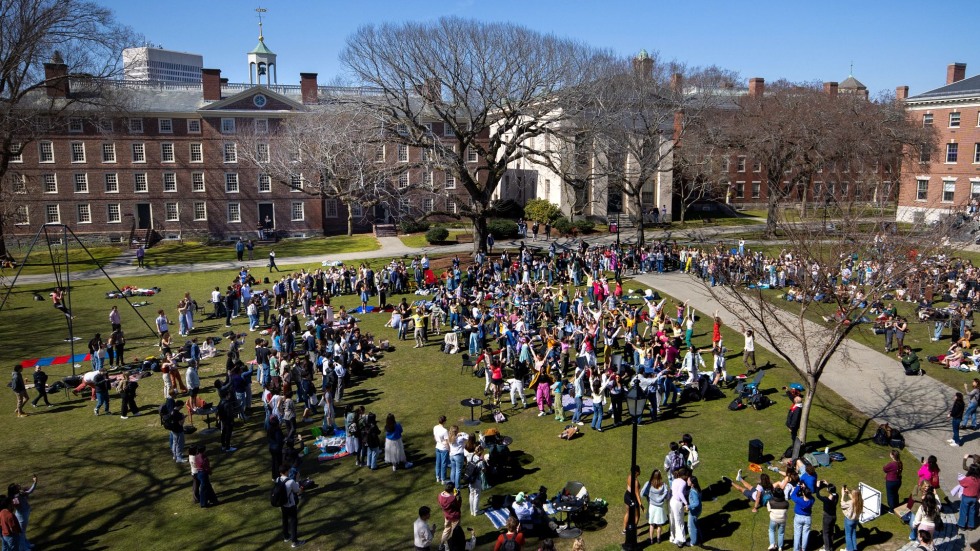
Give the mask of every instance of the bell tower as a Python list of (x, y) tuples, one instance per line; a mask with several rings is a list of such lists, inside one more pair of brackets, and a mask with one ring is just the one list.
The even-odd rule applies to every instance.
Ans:
[(250, 84), (264, 85), (269, 86), (277, 83), (276, 70), (276, 54), (265, 45), (262, 26), (262, 16), (268, 10), (260, 7), (255, 10), (258, 14), (259, 22), (259, 41), (256, 47), (248, 53)]

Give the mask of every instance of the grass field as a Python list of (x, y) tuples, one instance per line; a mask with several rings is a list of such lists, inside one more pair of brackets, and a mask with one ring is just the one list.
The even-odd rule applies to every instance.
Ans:
[[(321, 255), (372, 251), (381, 248), (378, 242), (371, 234), (357, 234), (351, 237), (347, 235), (301, 239), (285, 239), (273, 245), (256, 245), (253, 257), (263, 261), (268, 255), (270, 250), (274, 250), (279, 258), (300, 256)], [(145, 262), (152, 267), (179, 264), (192, 264), (219, 261), (230, 261), (236, 258), (235, 245), (230, 243), (210, 244), (195, 242), (173, 243), (163, 242), (146, 250)]]
[[(116, 416), (93, 417), (91, 401), (54, 395), (55, 408), (32, 410), (28, 419), (13, 418), (13, 394), (5, 394), (6, 413), (0, 419), (10, 459), (0, 464), (0, 480), (26, 482), (35, 471), (41, 482), (32, 499), (31, 537), (44, 549), (255, 549), (280, 545), (279, 514), (269, 504), (268, 456), (259, 414), (235, 428), (236, 454), (218, 453), (217, 435), (189, 435), (188, 444), (206, 442), (211, 452), (214, 484), (222, 505), (204, 511), (191, 503), (189, 469), (170, 461), (166, 434), (153, 411), (163, 398), (158, 374), (141, 382), (138, 400), (146, 416), (119, 420), (117, 398), (110, 403)], [(300, 532), (309, 549), (402, 549), (410, 547), (411, 524), (420, 505), (437, 508), (431, 428), (440, 414), (462, 427), (470, 412), (458, 402), (466, 397), (482, 397), (483, 381), (460, 372), (460, 357), (440, 354), (434, 338), (421, 350), (395, 339), (384, 314), (367, 314), (361, 326), (383, 338), (391, 338), (397, 349), (383, 357), (378, 374), (353, 380), (344, 403), (361, 404), (381, 417), (393, 411), (405, 428), (405, 444), (413, 469), (393, 473), (387, 466), (374, 472), (355, 466), (351, 458), (321, 464), (308, 457), (302, 470), (321, 485), (307, 494), (300, 511)], [(746, 465), (747, 440), (762, 438), (768, 453), (779, 455), (790, 441), (783, 423), (788, 403), (778, 390), (796, 378), (771, 355), (759, 353), (759, 363), (773, 362), (761, 386), (777, 403), (766, 410), (727, 411), (728, 399), (683, 405), (665, 419), (639, 427), (639, 461), (644, 477), (661, 465), (669, 443), (689, 431), (702, 452), (698, 476), (708, 491), (700, 525), (710, 548), (741, 551), (767, 548), (765, 512), (753, 514), (743, 498), (718, 482)], [(584, 436), (568, 443), (557, 438), (562, 425), (549, 416), (537, 417), (535, 409), (516, 411), (507, 406), (508, 420), (499, 430), (515, 439), (512, 449), (522, 451), (523, 476), (484, 492), (484, 496), (535, 490), (544, 484), (552, 495), (570, 479), (585, 482), (592, 496), (607, 499), (611, 508), (602, 521), (586, 525), (585, 539), (589, 549), (618, 549), (622, 540), (623, 496), (629, 464), (630, 428), (612, 428), (608, 415), (603, 434), (586, 430)], [(809, 438), (847, 455), (847, 462), (821, 470), (820, 477), (854, 486), (859, 480), (883, 489), (881, 470), (888, 451), (869, 442), (876, 427), (833, 393), (823, 390), (816, 401)], [(45, 303), (30, 301), (32, 288), (16, 289), (9, 309), (0, 314), (0, 337), (5, 343), (5, 362), (67, 352), (65, 318)], [(231, 271), (134, 278), (121, 283), (164, 288), (141, 312), (151, 324), (156, 308), (165, 308), (174, 320), (177, 299), (187, 290), (201, 300), (212, 286), (232, 279)], [(126, 303), (102, 298), (107, 286), (98, 281), (83, 281), (73, 288), (73, 302), (80, 349), (95, 331), (108, 332), (107, 313), (111, 305)], [(906, 534), (897, 518), (888, 516), (875, 521), (859, 535), (863, 549), (895, 549)], [(130, 308), (121, 311), (132, 357), (155, 353), (155, 340)], [(490, 549), (497, 534), (485, 517), (472, 518), (466, 511), (462, 525), (476, 529), (480, 549)], [(224, 358), (220, 356), (201, 367), (202, 389), (223, 372)], [(225, 331), (223, 321), (197, 321), (196, 335), (215, 335)], [(705, 345), (710, 339), (710, 328), (699, 323), (694, 342)], [(53, 381), (69, 372), (69, 365), (49, 368)], [(914, 484), (914, 468), (906, 468), (906, 490)], [(356, 299), (348, 295), (333, 302), (354, 307)], [(724, 337), (735, 342), (739, 336), (725, 328)], [(235, 330), (245, 329), (243, 318), (236, 319)], [(731, 372), (737, 372), (738, 359), (731, 358)]]
[[(431, 246), (426, 239), (425, 233), (417, 233), (415, 234), (398, 235), (399, 239), (408, 247), (419, 248), (427, 247)], [(472, 234), (472, 229), (448, 228), (449, 235), (446, 241), (449, 242), (455, 242), (457, 235), (464, 234)]]
[[(72, 272), (96, 269), (100, 264), (105, 265), (117, 259), (123, 252), (122, 248), (109, 246), (87, 246), (88, 252), (70, 241), (67, 256)], [(26, 265), (21, 273), (25, 275), (46, 274), (52, 274), (52, 263), (58, 264), (60, 270), (64, 272), (65, 256), (65, 247), (61, 245), (52, 245), (50, 252), (47, 246), (40, 243), (31, 251)], [(18, 265), (22, 264), (28, 252), (26, 248), (21, 250), (9, 250), (10, 254), (14, 257)], [(12, 278), (17, 272), (17, 268), (3, 270), (4, 275)], [(52, 262), (52, 252), (54, 257)]]

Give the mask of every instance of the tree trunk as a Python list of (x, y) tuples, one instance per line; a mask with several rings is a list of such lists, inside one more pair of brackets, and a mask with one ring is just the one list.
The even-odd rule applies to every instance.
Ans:
[(5, 221), (2, 215), (0, 215), (0, 258), (6, 258), (8, 254), (6, 246), (5, 239), (4, 225)]
[(816, 388), (816, 381), (806, 389), (802, 406), (800, 421), (800, 426), (796, 442), (794, 442), (792, 458), (794, 462), (802, 455), (801, 450), (807, 439), (807, 434), (808, 420)]
[(348, 212), (347, 219), (347, 234), (349, 237), (353, 236), (353, 224), (352, 203), (345, 204)]
[(486, 252), (486, 245), (488, 232), (488, 227), (486, 214), (481, 211), (480, 213), (476, 214), (472, 217), (473, 225), (474, 249), (473, 248), (474, 254), (481, 251)]
[(686, 215), (687, 207), (687, 203), (683, 199), (679, 202), (680, 206), (680, 215), (679, 222), (682, 226), (684, 224)]
[(765, 233), (768, 238), (773, 238), (775, 236), (778, 220), (778, 202), (771, 198), (768, 200), (767, 211), (767, 217)]

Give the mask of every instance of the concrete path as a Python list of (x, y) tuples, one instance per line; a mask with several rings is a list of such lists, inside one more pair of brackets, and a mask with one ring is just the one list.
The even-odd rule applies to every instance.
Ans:
[[(965, 431), (963, 447), (952, 447), (946, 442), (951, 436), (951, 426), (946, 416), (952, 401), (954, 391), (947, 385), (928, 376), (906, 377), (896, 358), (847, 339), (827, 367), (821, 379), (822, 384), (840, 395), (867, 416), (879, 423), (886, 423), (903, 430), (909, 451), (917, 457), (936, 455), (941, 469), (942, 488), (947, 490), (957, 484), (956, 475), (962, 471), (962, 459), (965, 454), (980, 452), (980, 431)], [(637, 281), (681, 300), (687, 300), (701, 315), (702, 330), (716, 309), (725, 324), (738, 329), (741, 323), (735, 312), (740, 311), (731, 304), (721, 304), (713, 297), (699, 279), (677, 272), (664, 274), (646, 274), (635, 277)], [(783, 349), (796, 350), (795, 361), (802, 365), (803, 352), (795, 339), (785, 336), (774, 338)], [(827, 331), (817, 323), (802, 320), (807, 334), (816, 340)], [(784, 323), (794, 326), (800, 323), (790, 312), (778, 311)], [(756, 328), (757, 344), (771, 350), (773, 346)], [(740, 340), (727, 346), (730, 350), (740, 351), (743, 344)], [(870, 438), (875, 430), (868, 426), (860, 437)], [(879, 480), (866, 481), (884, 491), (883, 483)], [(919, 465), (908, 465), (907, 470), (917, 470)], [(812, 441), (818, 435), (811, 432), (808, 439)], [(742, 361), (735, 359), (732, 364), (740, 366)], [(937, 368), (926, 363), (926, 370)], [(970, 542), (977, 534), (971, 533)], [(902, 488), (907, 495), (909, 489)]]

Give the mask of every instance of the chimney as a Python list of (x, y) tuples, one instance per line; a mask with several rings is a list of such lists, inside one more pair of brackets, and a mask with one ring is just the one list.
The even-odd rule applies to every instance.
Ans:
[(683, 75), (680, 73), (673, 73), (671, 77), (670, 86), (672, 92), (677, 93), (682, 92), (683, 88)]
[(202, 69), (202, 85), (203, 99), (207, 101), (217, 101), (221, 99), (221, 69)]
[(673, 128), (673, 134), (672, 138), (675, 142), (675, 147), (681, 146), (679, 141), (683, 130), (684, 118), (684, 110), (677, 110), (674, 115)]
[(828, 96), (832, 97), (836, 97), (838, 94), (838, 88), (839, 86), (837, 82), (825, 82), (823, 86), (824, 87), (824, 91)]
[(53, 98), (66, 98), (69, 94), (68, 67), (64, 62), (60, 51), (55, 51), (52, 56), (50, 62), (44, 64), (45, 78), (47, 82), (46, 87), (47, 96)]
[(652, 78), (653, 66), (653, 60), (645, 50), (641, 50), (637, 56), (632, 61), (633, 68), (636, 75), (646, 78)]
[(903, 101), (908, 98), (909, 88), (908, 86), (900, 86), (895, 89), (895, 96), (897, 101)]
[(300, 73), (300, 81), (302, 101), (305, 104), (309, 105), (318, 103), (318, 92), (317, 73)]
[(949, 85), (964, 79), (965, 78), (966, 64), (964, 63), (952, 63), (947, 68), (947, 74), (946, 85)]
[(765, 87), (765, 82), (764, 78), (755, 77), (749, 80), (749, 97), (761, 97), (764, 95)]
[(422, 84), (418, 86), (418, 91), (421, 97), (430, 103), (434, 103), (440, 101), (442, 98), (442, 87), (441, 80), (437, 77), (431, 77), (426, 79)]

